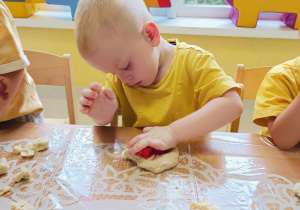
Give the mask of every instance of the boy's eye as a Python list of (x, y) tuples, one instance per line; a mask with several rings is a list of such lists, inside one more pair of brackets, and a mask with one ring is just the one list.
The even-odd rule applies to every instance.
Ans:
[(128, 70), (130, 66), (130, 63), (128, 63), (128, 64), (124, 69), (124, 70)]

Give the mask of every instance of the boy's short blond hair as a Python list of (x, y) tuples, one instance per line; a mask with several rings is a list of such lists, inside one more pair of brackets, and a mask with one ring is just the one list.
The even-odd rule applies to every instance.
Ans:
[(78, 48), (80, 53), (83, 55), (91, 53), (97, 48), (94, 42), (96, 38), (99, 41), (111, 36), (118, 35), (124, 36), (125, 34), (133, 36), (142, 29), (143, 23), (153, 20), (144, 3), (143, 0), (80, 0), (78, 4), (75, 16), (75, 35)]

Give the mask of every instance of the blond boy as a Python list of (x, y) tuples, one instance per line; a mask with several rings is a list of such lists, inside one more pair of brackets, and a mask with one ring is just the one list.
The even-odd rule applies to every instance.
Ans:
[[(274, 143), (279, 147), (283, 149), (288, 149), (296, 145), (300, 139), (300, 99), (300, 57), (295, 58), (295, 59), (287, 61), (272, 68), (266, 75), (258, 91), (255, 104), (254, 121), (255, 124), (262, 126), (262, 134), (273, 138)], [(300, 36), (300, 29), (299, 31), (299, 38)]]
[(123, 126), (144, 127), (144, 133), (133, 138), (127, 145), (130, 156), (148, 146), (161, 150), (165, 150), (176, 146), (179, 142), (209, 133), (223, 126), (237, 118), (242, 112), (243, 108), (238, 93), (239, 87), (230, 77), (226, 75), (216, 62), (212, 54), (196, 46), (180, 43), (176, 40), (167, 41), (162, 38), (157, 27), (142, 0), (80, 0), (75, 17), (75, 31), (78, 48), (81, 55), (91, 66), (107, 74), (106, 81), (107, 88), (103, 89), (101, 85), (95, 82), (91, 83), (89, 89), (83, 90), (80, 100), (81, 107), (80, 111), (89, 116), (101, 126), (111, 122), (115, 113), (119, 109), (122, 114)]

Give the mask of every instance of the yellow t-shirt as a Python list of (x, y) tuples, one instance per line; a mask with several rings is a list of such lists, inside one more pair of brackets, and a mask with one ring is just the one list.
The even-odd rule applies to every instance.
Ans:
[[(0, 0), (0, 74), (4, 74), (16, 71), (24, 68), (28, 66), (29, 62), (26, 56), (23, 51), (20, 40), (17, 33), (13, 18), (8, 9), (2, 0)], [(18, 90), (15, 96), (7, 109), (3, 113), (0, 117), (0, 122), (5, 121), (32, 113), (39, 114), (42, 110), (42, 105), (36, 92), (35, 86), (34, 82), (25, 69), (22, 81)]]
[(155, 85), (145, 87), (137, 86), (130, 86), (122, 83), (116, 75), (108, 74), (106, 78), (106, 86), (111, 87), (119, 101), (119, 108), (121, 112), (124, 126), (133, 127), (160, 126), (165, 126), (194, 112), (202, 107), (212, 99), (219, 97), (231, 88), (236, 88), (239, 92), (239, 86), (235, 83), (231, 77), (227, 76), (217, 63), (213, 55), (199, 47), (182, 43), (177, 43), (174, 54), (174, 58), (168, 71), (164, 77)]
[(258, 91), (255, 103), (254, 114), (253, 122), (262, 127), (261, 135), (265, 135), (270, 137), (267, 126), (268, 117), (274, 116), (277, 117), (290, 105), (297, 95), (300, 89), (300, 56), (294, 59), (281, 64), (274, 67), (267, 73)]

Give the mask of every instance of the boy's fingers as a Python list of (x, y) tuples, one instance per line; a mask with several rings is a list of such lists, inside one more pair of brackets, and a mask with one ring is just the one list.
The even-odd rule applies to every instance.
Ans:
[(93, 91), (90, 89), (83, 89), (81, 93), (82, 93), (82, 96), (89, 98), (96, 98), (98, 95), (98, 93), (94, 91)]
[(146, 137), (136, 143), (128, 152), (129, 156), (131, 156), (137, 153), (143, 149), (149, 146), (155, 149), (160, 150), (165, 150), (165, 148), (164, 144), (160, 141), (159, 140)]
[(146, 133), (150, 131), (153, 127), (146, 127), (143, 129), (143, 133)]
[(147, 136), (146, 134), (141, 134), (135, 137), (130, 141), (128, 142), (126, 146), (128, 149), (132, 147), (139, 141)]
[(163, 141), (157, 139), (153, 139), (151, 138), (147, 140), (148, 142), (147, 141), (148, 146), (149, 146), (157, 150), (165, 150), (170, 148), (166, 148), (166, 146), (163, 142)]
[(79, 110), (82, 114), (87, 114), (89, 112), (89, 108), (85, 106), (81, 106)]
[(104, 94), (111, 100), (116, 99), (116, 97), (114, 93), (111, 88), (105, 88), (103, 91)]
[(90, 89), (98, 93), (100, 92), (102, 88), (101, 84), (100, 84), (96, 82), (92, 82), (89, 87), (90, 87)]
[(80, 97), (79, 99), (79, 103), (84, 106), (88, 106), (92, 105), (93, 102), (87, 98), (83, 97)]

